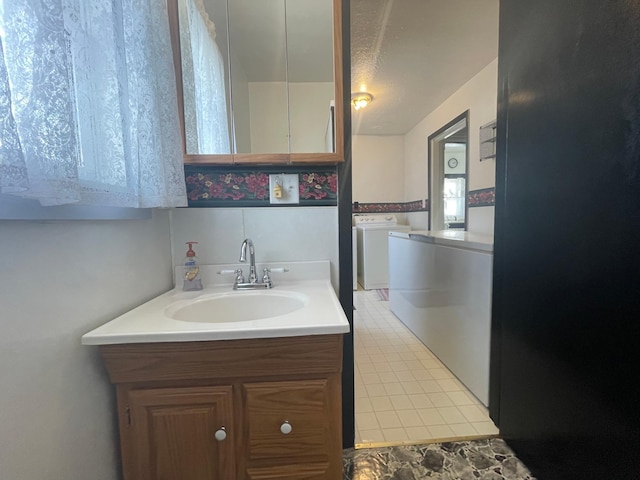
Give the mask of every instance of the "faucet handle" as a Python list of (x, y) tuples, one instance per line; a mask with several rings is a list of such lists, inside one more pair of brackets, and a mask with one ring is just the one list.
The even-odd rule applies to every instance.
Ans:
[(235, 274), (236, 276), (235, 283), (238, 284), (243, 283), (245, 282), (242, 269), (238, 268), (239, 269), (224, 269), (217, 272), (217, 274)]
[(271, 281), (270, 274), (271, 270), (268, 268), (264, 268), (263, 271), (262, 283), (270, 283)]
[(289, 269), (286, 267), (279, 267), (275, 268), (268, 268), (269, 272), (276, 273), (282, 273), (289, 272)]
[(282, 273), (287, 272), (290, 270), (288, 268), (284, 267), (279, 267), (275, 268), (264, 268), (263, 271), (263, 277), (262, 282), (265, 283), (269, 283), (271, 282), (270, 273)]

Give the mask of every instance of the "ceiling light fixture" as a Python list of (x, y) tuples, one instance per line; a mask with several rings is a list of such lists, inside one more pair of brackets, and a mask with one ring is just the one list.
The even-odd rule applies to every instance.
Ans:
[(359, 92), (355, 93), (352, 93), (351, 98), (351, 102), (355, 109), (358, 110), (365, 107), (373, 100), (373, 96), (366, 92)]

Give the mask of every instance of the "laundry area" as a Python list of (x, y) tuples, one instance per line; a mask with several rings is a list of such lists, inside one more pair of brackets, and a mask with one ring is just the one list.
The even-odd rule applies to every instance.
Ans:
[(356, 237), (356, 247), (353, 255), (357, 265), (357, 283), (365, 290), (389, 288), (389, 257), (388, 240), (390, 232), (408, 232), (410, 227), (399, 222), (396, 214), (379, 213), (377, 214), (368, 214), (354, 215), (353, 220)]

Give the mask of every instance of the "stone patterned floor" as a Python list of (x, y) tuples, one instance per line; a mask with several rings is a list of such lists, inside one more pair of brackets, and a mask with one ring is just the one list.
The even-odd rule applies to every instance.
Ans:
[(421, 445), (399, 446), (354, 450), (350, 449), (344, 451), (344, 480), (418, 480), (422, 479), (441, 480), (535, 480), (523, 463), (519, 460), (502, 439), (494, 438), (480, 440)]

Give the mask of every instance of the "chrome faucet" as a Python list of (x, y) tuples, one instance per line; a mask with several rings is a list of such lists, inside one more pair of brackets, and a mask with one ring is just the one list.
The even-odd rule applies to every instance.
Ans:
[(246, 238), (243, 242), (241, 248), (241, 253), (239, 261), (246, 264), (246, 259), (247, 247), (249, 250), (250, 262), (249, 283), (257, 283), (258, 278), (256, 271), (255, 254), (255, 250), (254, 245), (252, 239)]
[(233, 290), (245, 290), (268, 289), (272, 288), (273, 284), (270, 276), (271, 272), (285, 273), (289, 271), (287, 267), (269, 268), (264, 268), (262, 277), (259, 279), (256, 271), (255, 252), (254, 245), (252, 239), (246, 238), (243, 242), (241, 248), (240, 262), (246, 263), (247, 259), (247, 250), (248, 248), (250, 267), (249, 276), (246, 282), (241, 268), (220, 270), (216, 273), (221, 274), (235, 274), (235, 282), (233, 286)]

